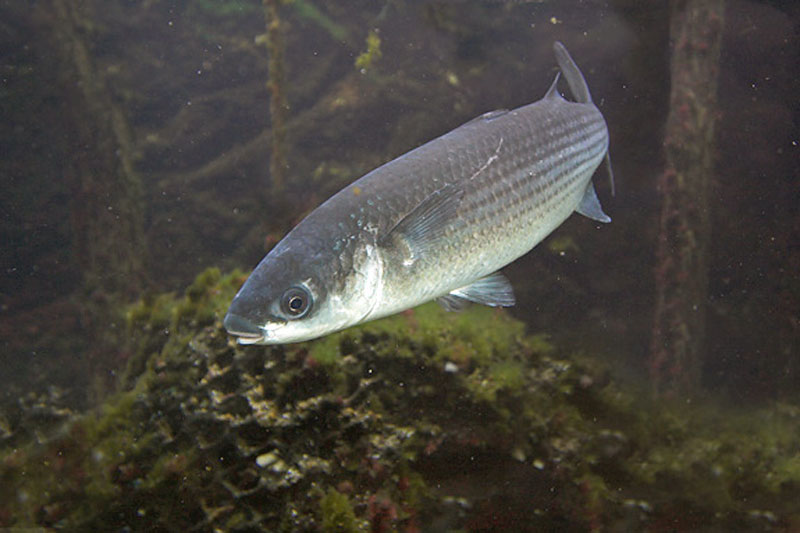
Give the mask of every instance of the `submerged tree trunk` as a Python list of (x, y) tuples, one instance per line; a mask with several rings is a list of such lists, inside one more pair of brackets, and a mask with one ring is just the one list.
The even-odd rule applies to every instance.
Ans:
[(666, 168), (659, 181), (662, 203), (656, 270), (656, 300), (650, 370), (657, 392), (689, 393), (698, 388), (703, 355), (705, 330), (705, 307), (708, 283), (708, 247), (711, 233), (709, 195), (714, 169), (714, 143), (717, 83), (723, 24), (724, 0), (673, 0), (671, 8), (671, 39), (672, 43), (670, 108), (664, 141), (666, 161)]
[(60, 95), (65, 116), (64, 127), (70, 132), (65, 137), (63, 172), (70, 192), (71, 224), (74, 258), (83, 277), (82, 294), (79, 299), (83, 312), (83, 324), (92, 346), (89, 357), (101, 370), (111, 364), (105, 351), (110, 347), (118, 346), (122, 329), (119, 306), (139, 293), (145, 280), (145, 256), (143, 186), (133, 164), (133, 144), (128, 123), (119, 105), (114, 101), (106, 83), (105, 73), (95, 64), (92, 48), (92, 35), (95, 31), (92, 1), (74, 2), (67, 0), (53, 0), (50, 10), (40, 12), (40, 16), (50, 28), (53, 47), (59, 54), (63, 90)]

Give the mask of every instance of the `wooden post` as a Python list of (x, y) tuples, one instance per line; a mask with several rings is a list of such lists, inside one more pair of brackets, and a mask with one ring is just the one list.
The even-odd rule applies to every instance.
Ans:
[(704, 351), (705, 315), (708, 281), (708, 246), (711, 234), (709, 194), (714, 174), (716, 94), (723, 26), (724, 0), (672, 0), (670, 37), (672, 42), (670, 107), (664, 140), (666, 167), (659, 180), (662, 204), (655, 276), (656, 296), (653, 337), (649, 368), (657, 392), (690, 393), (698, 388)]

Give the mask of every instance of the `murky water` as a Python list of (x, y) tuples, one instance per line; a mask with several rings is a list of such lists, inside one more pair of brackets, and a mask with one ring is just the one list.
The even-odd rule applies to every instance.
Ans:
[[(616, 2), (365, 2), (143, 1), (0, 3), (3, 271), (0, 314), (0, 526), (105, 530), (492, 531), (591, 530), (793, 530), (800, 527), (799, 338), (800, 254), (797, 7), (791, 2), (658, 3)], [(514, 287), (517, 305), (503, 312), (475, 306), (462, 313), (445, 313), (432, 304), (309, 343), (273, 348), (234, 345), (220, 322), (235, 291), (265, 252), (317, 205), (364, 173), (488, 111), (524, 105), (542, 98), (556, 72), (551, 43), (564, 41), (583, 73), (608, 126), (617, 195), (611, 196), (604, 168), (594, 178), (609, 225), (574, 215), (531, 252), (502, 270)], [(702, 176), (702, 195), (688, 181)]]

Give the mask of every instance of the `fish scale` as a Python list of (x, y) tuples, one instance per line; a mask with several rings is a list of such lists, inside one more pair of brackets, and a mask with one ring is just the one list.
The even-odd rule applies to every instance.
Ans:
[(514, 305), (513, 290), (498, 270), (533, 248), (575, 211), (601, 222), (609, 222), (597, 199), (590, 177), (608, 152), (608, 134), (605, 120), (592, 102), (583, 77), (564, 47), (558, 43), (553, 46), (559, 66), (577, 102), (566, 101), (557, 91), (558, 76), (543, 99), (511, 111), (492, 111), (379, 167), (337, 193), (301, 221), (259, 264), (231, 303), (224, 326), (243, 343), (278, 343), (305, 340), (409, 308), (436, 298), (448, 309), (457, 309), (466, 301), (498, 306)]
[[(448, 292), (495, 271), (530, 250), (570, 215), (583, 195), (592, 174), (605, 155), (608, 143), (605, 121), (593, 105), (569, 102), (559, 97), (542, 100), (481, 123), (474, 121), (426, 145), (424, 154), (415, 154), (414, 160), (431, 161), (430, 166), (414, 165), (413, 171), (423, 192), (414, 199), (430, 194), (445, 184), (464, 183), (463, 209), (459, 209), (448, 237), (451, 245), (443, 247), (413, 268), (389, 267), (385, 307), (376, 309), (373, 316), (384, 316), (406, 307), (419, 291), (417, 279), (429, 281), (424, 296)], [(436, 152), (446, 152), (448, 160), (470, 162), (451, 167), (450, 175), (431, 180), (437, 169)], [(408, 171), (387, 168), (406, 183), (414, 178)], [(503, 138), (496, 161), (489, 163), (482, 172), (477, 172), (496, 152)], [(442, 264), (459, 266), (456, 273), (441, 270)], [(390, 163), (402, 167), (404, 162), (401, 158)], [(370, 179), (380, 179), (380, 167)], [(556, 125), (550, 128), (541, 127), (542, 123)]]

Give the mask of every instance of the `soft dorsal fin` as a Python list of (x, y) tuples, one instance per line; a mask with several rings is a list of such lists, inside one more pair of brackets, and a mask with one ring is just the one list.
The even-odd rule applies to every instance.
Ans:
[(558, 72), (555, 77), (543, 99), (547, 100), (556, 98), (557, 99), (564, 99), (558, 90), (557, 85), (560, 78), (560, 72)]
[(557, 62), (569, 85), (571, 91), (575, 99), (579, 103), (592, 103), (592, 98), (585, 80), (579, 68), (572, 58), (567, 50), (561, 42), (555, 41), (553, 47)]

